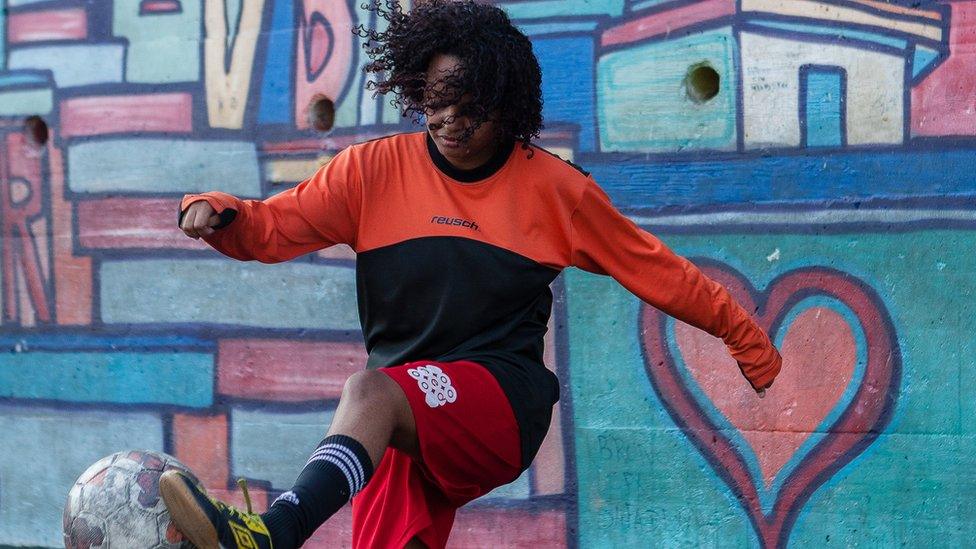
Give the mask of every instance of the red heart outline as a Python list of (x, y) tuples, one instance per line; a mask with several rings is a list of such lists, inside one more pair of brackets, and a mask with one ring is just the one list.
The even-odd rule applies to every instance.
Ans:
[(786, 547), (790, 532), (800, 511), (813, 493), (839, 470), (867, 448), (889, 423), (894, 412), (901, 380), (901, 354), (891, 320), (881, 300), (869, 286), (852, 275), (824, 267), (803, 268), (784, 273), (771, 282), (765, 292), (757, 292), (745, 277), (727, 265), (707, 259), (695, 259), (706, 275), (726, 287), (746, 310), (754, 311), (757, 320), (773, 340), (786, 315), (797, 303), (811, 296), (826, 296), (844, 303), (859, 319), (867, 344), (867, 359), (863, 376), (854, 396), (844, 410), (828, 428), (826, 434), (793, 469), (780, 488), (770, 515), (763, 512), (756, 485), (745, 460), (731, 440), (716, 426), (685, 384), (667, 342), (667, 325), (664, 314), (645, 304), (641, 308), (639, 323), (646, 372), (654, 389), (671, 417), (730, 488), (748, 515), (763, 547)]

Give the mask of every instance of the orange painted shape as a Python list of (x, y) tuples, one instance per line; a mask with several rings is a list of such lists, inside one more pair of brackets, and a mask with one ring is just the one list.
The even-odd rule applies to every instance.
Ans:
[(365, 368), (366, 353), (362, 343), (332, 342), (315, 342), (288, 340), (254, 339), (250, 340), (224, 340), (219, 343), (218, 352), (217, 390), (221, 395), (260, 400), (293, 402), (337, 399), (347, 378), (352, 374)]
[(800, 313), (788, 328), (780, 350), (784, 360), (783, 369), (764, 399), (758, 399), (748, 385), (741, 382), (738, 366), (728, 354), (722, 341), (683, 323), (676, 323), (675, 336), (685, 364), (706, 396), (741, 434), (755, 452), (765, 484), (769, 488), (778, 473), (836, 405), (853, 378), (857, 357), (856, 343), (851, 327), (841, 315), (828, 308), (814, 307)]
[(52, 134), (48, 146), (50, 197), (53, 230), (55, 307), (57, 322), (62, 325), (90, 325), (92, 320), (92, 267), (90, 258), (74, 256), (74, 234), (73, 213), (71, 203), (64, 199), (65, 194), (63, 157), (60, 150), (52, 144), (57, 141)]
[(225, 489), (229, 482), (228, 420), (226, 414), (206, 415), (182, 414), (174, 414), (172, 422), (172, 445), (175, 457), (185, 464), (200, 480), (209, 489)]

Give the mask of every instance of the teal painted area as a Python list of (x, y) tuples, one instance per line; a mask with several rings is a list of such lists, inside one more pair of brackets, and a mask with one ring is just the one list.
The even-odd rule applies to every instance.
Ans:
[(920, 45), (916, 45), (912, 65), (913, 77), (917, 76), (939, 59), (941, 53), (933, 49)]
[(0, 461), (0, 543), (4, 546), (64, 547), (61, 531), (62, 510), (70, 488), (80, 474), (99, 459), (124, 449), (143, 449), (160, 451), (164, 449), (163, 422), (158, 414), (140, 412), (68, 410), (32, 404), (24, 406), (0, 405), (0, 431), (3, 437), (3, 457)]
[(203, 408), (212, 404), (213, 355), (198, 353), (77, 352), (67, 353), (29, 351), (20, 353), (5, 353), (0, 356), (0, 397), (24, 399), (41, 399), (71, 402), (87, 402), (129, 404), (168, 404)]
[(806, 145), (812, 147), (836, 147), (843, 144), (842, 126), (844, 92), (841, 72), (831, 71), (824, 72), (812, 70), (806, 74), (806, 98), (805, 105)]
[(28, 86), (32, 85), (43, 86), (48, 86), (51, 84), (50, 79), (45, 71), (19, 71), (2, 74), (0, 74), (0, 88), (20, 86)]
[(202, 0), (181, 0), (182, 9), (181, 13), (167, 14), (139, 15), (140, 0), (117, 0), (112, 3), (112, 29), (115, 36), (127, 39), (129, 43), (126, 56), (125, 77), (126, 82), (144, 83), (194, 82), (202, 79), (201, 60), (203, 48), (202, 39)]
[(121, 44), (71, 44), (67, 45), (17, 47), (9, 52), (7, 63), (10, 69), (29, 69), (50, 70), (57, 86), (62, 88), (101, 84), (121, 83), (123, 76), (123, 60), (125, 53), (125, 46)]
[(243, 197), (260, 196), (261, 190), (256, 147), (252, 141), (209, 141), (178, 139), (129, 138), (86, 141), (70, 145), (67, 152), (68, 182), (70, 190), (81, 193), (124, 191), (162, 193), (190, 193), (217, 190)]
[(587, 0), (583, 2), (568, 2), (564, 0), (515, 0), (494, 2), (504, 9), (512, 19), (518, 20), (529, 19), (537, 19), (564, 16), (606, 15), (612, 17), (619, 17), (624, 11), (625, 0)]
[(851, 39), (860, 40), (903, 50), (907, 48), (908, 44), (906, 40), (869, 32), (825, 25), (813, 25), (775, 21), (756, 20), (749, 23), (759, 26), (780, 30), (836, 37), (839, 40)]
[[(597, 94), (601, 147), (602, 151), (674, 151), (692, 149), (733, 149), (736, 144), (736, 113), (734, 83), (735, 77), (733, 57), (735, 46), (729, 27), (717, 30), (625, 49), (605, 55), (599, 59), (597, 70)], [(705, 62), (720, 75), (719, 93), (712, 99), (700, 104), (689, 99), (685, 86), (685, 79), (691, 68)]]
[(0, 116), (24, 116), (49, 114), (53, 109), (53, 91), (49, 89), (30, 89), (7, 91), (0, 90)]
[[(105, 323), (118, 325), (156, 323), (180, 326), (186, 323), (202, 323), (247, 326), (251, 327), (359, 330), (360, 326), (357, 312), (354, 268), (316, 265), (301, 261), (277, 265), (266, 265), (255, 262), (240, 262), (224, 259), (191, 261), (176, 259), (103, 261), (100, 272), (101, 318)], [(189, 273), (208, 273), (205, 278), (192, 277)]]
[(630, 5), (630, 11), (635, 12), (648, 8), (653, 8), (663, 4), (673, 2), (673, 0), (631, 0)]
[(519, 29), (528, 36), (539, 36), (552, 34), (585, 32), (594, 30), (597, 25), (597, 21), (586, 21), (582, 22), (567, 22), (527, 24), (519, 25)]
[[(290, 489), (318, 442), (322, 438), (333, 418), (333, 410), (295, 413), (272, 412), (234, 408), (230, 413), (231, 429), (231, 475), (270, 482), (272, 487), (281, 491)], [(276, 451), (271, 452), (260, 442), (267, 440), (273, 435)]]
[[(679, 253), (725, 261), (743, 272), (761, 289), (778, 275), (803, 266), (828, 266), (853, 274), (876, 290), (891, 316), (903, 357), (903, 381), (893, 422), (885, 434), (816, 493), (804, 509), (793, 532), (790, 546), (815, 546), (827, 538), (840, 547), (864, 543), (924, 545), (949, 523), (954, 527), (945, 540), (950, 547), (976, 537), (976, 514), (960, 504), (976, 489), (969, 473), (976, 465), (972, 416), (973, 354), (976, 343), (976, 291), (976, 256), (957, 252), (976, 246), (976, 231), (921, 231), (895, 234), (799, 235), (730, 234), (701, 236), (660, 235)], [(576, 463), (579, 476), (580, 547), (635, 544), (647, 539), (665, 539), (664, 546), (698, 545), (737, 547), (757, 544), (745, 514), (724, 484), (667, 415), (647, 379), (639, 349), (636, 299), (610, 279), (572, 271), (567, 273), (571, 382), (575, 415)], [(770, 262), (766, 257), (779, 248), (780, 260)], [(621, 525), (614, 517), (637, 517)]]

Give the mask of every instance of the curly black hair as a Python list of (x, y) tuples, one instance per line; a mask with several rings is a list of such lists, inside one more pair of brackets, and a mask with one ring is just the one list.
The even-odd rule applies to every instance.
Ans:
[[(527, 147), (532, 138), (538, 137), (542, 126), (541, 71), (529, 39), (512, 24), (506, 13), (497, 7), (468, 0), (419, 0), (410, 12), (403, 12), (397, 0), (370, 0), (362, 8), (374, 12), (389, 24), (383, 32), (360, 25), (355, 31), (366, 40), (364, 47), (371, 60), (363, 70), (376, 75), (376, 79), (367, 86), (378, 94), (394, 93), (391, 103), (407, 116), (419, 122), (425, 114), (447, 105), (458, 105), (461, 114), (472, 120), (464, 139), (486, 121), (493, 120), (500, 138), (517, 140)], [(455, 55), (461, 62), (458, 73), (446, 75), (435, 83), (426, 81), (426, 71), (435, 54)]]

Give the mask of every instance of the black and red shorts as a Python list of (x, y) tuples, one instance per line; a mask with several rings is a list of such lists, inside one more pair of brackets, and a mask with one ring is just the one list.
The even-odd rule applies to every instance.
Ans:
[(408, 399), (414, 415), (421, 454), (420, 462), (393, 448), (388, 448), (370, 482), (353, 500), (353, 548), (399, 549), (416, 536), (430, 548), (445, 548), (458, 507), (516, 479), (522, 470), (519, 429), (507, 398), (493, 376), (479, 364), (463, 361), (446, 363), (425, 361), (380, 369), (400, 385)]

